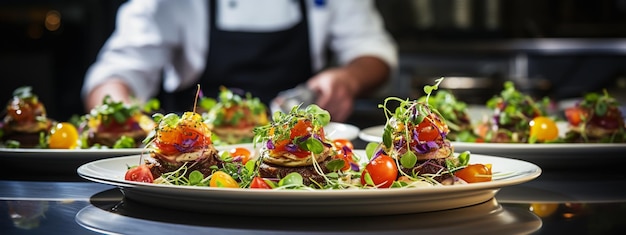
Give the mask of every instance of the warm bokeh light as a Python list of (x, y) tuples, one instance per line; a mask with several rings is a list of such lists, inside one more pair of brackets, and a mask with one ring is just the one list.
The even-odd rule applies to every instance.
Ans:
[(59, 29), (61, 24), (61, 13), (55, 10), (51, 10), (46, 14), (45, 21), (45, 28), (50, 31), (55, 31)]

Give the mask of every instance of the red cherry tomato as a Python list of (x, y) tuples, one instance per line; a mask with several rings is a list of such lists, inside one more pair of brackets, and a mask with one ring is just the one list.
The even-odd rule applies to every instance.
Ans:
[(235, 158), (239, 157), (244, 165), (249, 161), (251, 154), (250, 150), (246, 148), (242, 147), (235, 147), (237, 148), (232, 148), (229, 152), (230, 156), (234, 158)]
[(126, 174), (125, 175), (125, 180), (140, 182), (152, 183), (154, 180), (153, 176), (149, 168), (144, 164), (135, 167), (127, 170)]
[(366, 165), (366, 167), (361, 176), (361, 183), (366, 186), (367, 182), (365, 180), (366, 174), (369, 174), (375, 186), (376, 184), (380, 188), (389, 188), (396, 179), (398, 174), (398, 170), (394, 159), (386, 155), (383, 154), (376, 157)]
[(469, 183), (482, 182), (487, 182), (492, 180), (491, 164), (471, 164), (460, 170), (453, 173), (458, 177)]
[(272, 189), (272, 188), (269, 184), (265, 182), (263, 178), (259, 177), (254, 177), (250, 185), (250, 188), (267, 189)]
[(583, 118), (586, 118), (587, 114), (586, 113), (582, 108), (578, 107), (572, 107), (565, 109), (565, 114), (566, 118), (568, 121), (572, 126), (577, 126), (581, 123)]
[(447, 125), (446, 125), (440, 121), (439, 117), (434, 114), (431, 114), (420, 123), (416, 128), (418, 132), (418, 141), (433, 141), (442, 138), (441, 132), (448, 133), (449, 131)]

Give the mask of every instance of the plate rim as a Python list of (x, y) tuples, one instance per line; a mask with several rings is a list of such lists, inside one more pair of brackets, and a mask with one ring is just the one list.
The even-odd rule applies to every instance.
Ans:
[[(136, 155), (122, 156), (96, 160), (82, 165), (76, 169), (78, 175), (89, 180), (96, 181), (100, 183), (109, 184), (116, 186), (132, 188), (173, 189), (225, 192), (244, 192), (253, 191), (257, 193), (273, 195), (284, 194), (304, 194), (313, 193), (317, 195), (333, 195), (340, 194), (344, 195), (361, 194), (367, 192), (375, 195), (392, 193), (401, 195), (405, 193), (409, 193), (420, 192), (425, 194), (432, 193), (437, 193), (440, 191), (465, 191), (494, 189), (526, 182), (535, 179), (540, 176), (543, 170), (538, 165), (524, 160), (480, 154), (472, 154), (471, 159), (481, 158), (488, 159), (496, 159), (501, 161), (505, 161), (521, 163), (529, 165), (533, 170), (532, 172), (521, 172), (512, 178), (487, 182), (448, 186), (441, 186), (418, 188), (399, 188), (377, 189), (353, 189), (331, 190), (259, 190), (240, 188), (220, 188), (189, 186), (176, 186), (137, 182), (127, 181), (123, 179), (123, 175), (119, 175), (119, 178), (101, 176), (101, 177), (88, 173), (87, 168), (99, 164), (112, 161), (122, 161), (126, 159), (136, 159), (142, 155)], [(354, 150), (358, 152), (363, 150)], [(470, 160), (474, 162), (477, 160)]]

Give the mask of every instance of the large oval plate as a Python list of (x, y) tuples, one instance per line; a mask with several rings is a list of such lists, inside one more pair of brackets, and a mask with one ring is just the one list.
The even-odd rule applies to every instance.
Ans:
[[(519, 160), (483, 155), (471, 155), (471, 162), (492, 163), (495, 177), (493, 181), (473, 184), (419, 188), (413, 188), (334, 190), (262, 190), (163, 185), (128, 181), (123, 179), (127, 166), (139, 164), (141, 155), (134, 155), (100, 160), (80, 166), (77, 171), (81, 177), (96, 182), (118, 186), (127, 198), (156, 206), (186, 210), (215, 213), (249, 215), (292, 216), (350, 216), (402, 214), (443, 210), (478, 204), (493, 198), (500, 188), (533, 180), (541, 174), (541, 168), (531, 163)], [(365, 156), (364, 150), (356, 150), (355, 153), (361, 156)]]

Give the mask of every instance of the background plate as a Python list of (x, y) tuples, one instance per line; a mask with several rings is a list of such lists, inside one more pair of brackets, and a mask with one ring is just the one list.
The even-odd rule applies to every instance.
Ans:
[[(474, 154), (485, 154), (518, 159), (528, 161), (536, 164), (543, 168), (561, 168), (584, 167), (592, 165), (605, 165), (609, 162), (614, 163), (626, 163), (626, 158), (622, 156), (626, 153), (626, 143), (557, 143), (545, 144), (501, 143), (481, 143), (459, 142), (451, 142), (456, 152), (469, 151)], [(381, 142), (384, 126), (380, 125), (363, 129), (359, 134), (359, 138), (365, 141), (372, 142)], [(565, 128), (559, 128), (560, 130)]]
[(357, 127), (353, 125), (343, 123), (331, 122), (329, 124), (324, 127), (324, 131), (327, 137), (333, 139), (344, 139), (353, 140), (357, 138), (360, 131), (361, 130)]
[[(7, 148), (0, 148), (0, 165), (5, 166), (10, 166), (13, 172), (21, 170), (27, 170), (28, 174), (21, 174), (34, 177), (51, 176), (76, 176), (76, 169), (83, 164), (96, 160), (111, 157), (141, 154), (144, 148), (115, 149), (31, 149), (19, 148), (15, 149)], [(10, 176), (4, 171), (0, 174), (4, 178)]]

